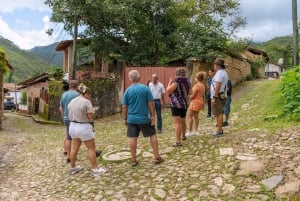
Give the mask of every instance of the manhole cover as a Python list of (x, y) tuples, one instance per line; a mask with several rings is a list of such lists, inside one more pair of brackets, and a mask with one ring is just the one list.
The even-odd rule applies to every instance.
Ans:
[[(131, 154), (129, 150), (122, 150), (120, 151), (114, 151), (106, 153), (102, 156), (103, 159), (109, 161), (119, 161), (126, 160), (131, 158)], [(137, 156), (141, 154), (142, 150), (138, 149), (137, 148), (136, 154)]]

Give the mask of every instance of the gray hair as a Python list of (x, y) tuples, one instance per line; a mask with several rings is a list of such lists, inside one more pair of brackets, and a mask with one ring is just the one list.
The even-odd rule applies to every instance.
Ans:
[(138, 71), (136, 70), (131, 70), (128, 74), (129, 79), (131, 82), (134, 81), (138, 81), (140, 77), (140, 75)]

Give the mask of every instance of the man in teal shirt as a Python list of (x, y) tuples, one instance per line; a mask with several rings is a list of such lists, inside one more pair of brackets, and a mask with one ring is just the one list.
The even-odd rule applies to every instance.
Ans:
[(63, 116), (63, 121), (65, 125), (66, 129), (66, 135), (64, 143), (64, 147), (67, 155), (67, 163), (71, 162), (70, 161), (69, 156), (70, 158), (71, 145), (72, 139), (70, 135), (69, 134), (69, 127), (70, 123), (68, 115), (68, 105), (72, 99), (73, 99), (80, 95), (79, 94), (77, 91), (78, 83), (78, 81), (74, 80), (70, 80), (69, 85), (69, 90), (68, 90), (65, 92), (63, 94), (60, 101), (60, 111)]
[(140, 131), (142, 131), (144, 137), (150, 137), (150, 143), (152, 147), (154, 156), (154, 163), (157, 164), (161, 163), (163, 160), (159, 154), (157, 137), (155, 131), (155, 109), (154, 104), (153, 97), (149, 88), (139, 82), (140, 76), (137, 70), (131, 70), (128, 75), (129, 79), (131, 82), (131, 86), (125, 91), (124, 96), (122, 102), (122, 112), (125, 123), (127, 127), (127, 137), (129, 138), (129, 142), (132, 161), (132, 167), (137, 166), (138, 162), (136, 157), (137, 139), (139, 135)]

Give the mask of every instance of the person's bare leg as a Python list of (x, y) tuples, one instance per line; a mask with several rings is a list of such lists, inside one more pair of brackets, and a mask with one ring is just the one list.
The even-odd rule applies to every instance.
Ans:
[(159, 158), (160, 158), (158, 144), (157, 136), (156, 135), (152, 135), (151, 137), (150, 135), (150, 143), (153, 150), (153, 154), (156, 159)]
[(181, 133), (182, 137), (185, 137), (186, 127), (186, 118), (184, 117), (185, 118), (180, 118), (180, 123), (181, 127), (180, 125), (181, 129)]
[(82, 142), (81, 141), (79, 138), (76, 138), (72, 140), (72, 148), (70, 154), (70, 160), (71, 168), (74, 168), (75, 166), (77, 155), (77, 154)]
[(187, 114), (188, 118), (188, 122), (189, 132), (191, 133), (193, 129), (193, 111), (189, 110)]
[(63, 141), (64, 150), (64, 153), (68, 153), (67, 152), (66, 142), (67, 138), (66, 129), (64, 135), (65, 133)]
[(228, 122), (229, 118), (229, 114), (225, 114), (225, 121)]
[(181, 143), (182, 130), (181, 125), (182, 127), (181, 122), (181, 118), (178, 116), (174, 116), (173, 119), (173, 121), (175, 129), (176, 143)]
[(217, 128), (220, 133), (222, 130), (223, 116), (223, 114), (218, 114), (217, 116), (216, 114), (217, 124)]
[(66, 139), (65, 146), (67, 154), (67, 159), (68, 157), (71, 161), (70, 157), (72, 156), (70, 156), (71, 148), (72, 140), (70, 140)]
[(84, 142), (84, 143), (86, 146), (88, 150), (88, 155), (91, 165), (93, 169), (96, 169), (98, 166), (96, 159), (95, 146), (95, 140), (93, 137), (93, 139), (85, 141)]
[(198, 130), (199, 124), (199, 112), (195, 111), (193, 111), (193, 115), (195, 128), (195, 132), (199, 131)]
[(129, 137), (129, 145), (131, 154), (132, 162), (137, 162), (136, 152), (137, 146), (137, 138), (135, 137)]

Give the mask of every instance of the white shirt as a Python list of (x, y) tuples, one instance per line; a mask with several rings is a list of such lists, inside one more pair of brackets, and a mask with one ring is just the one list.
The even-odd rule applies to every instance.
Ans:
[(221, 84), (220, 90), (219, 93), (222, 92), (226, 91), (225, 90), (228, 79), (228, 75), (226, 71), (224, 70), (226, 69), (221, 69), (217, 71), (212, 80), (210, 89), (211, 93), (211, 98), (213, 98), (216, 86), (216, 82), (220, 82)]
[(150, 90), (153, 96), (153, 99), (162, 99), (162, 95), (165, 93), (165, 89), (162, 83), (158, 82), (155, 84), (152, 82), (150, 82), (149, 85)]

